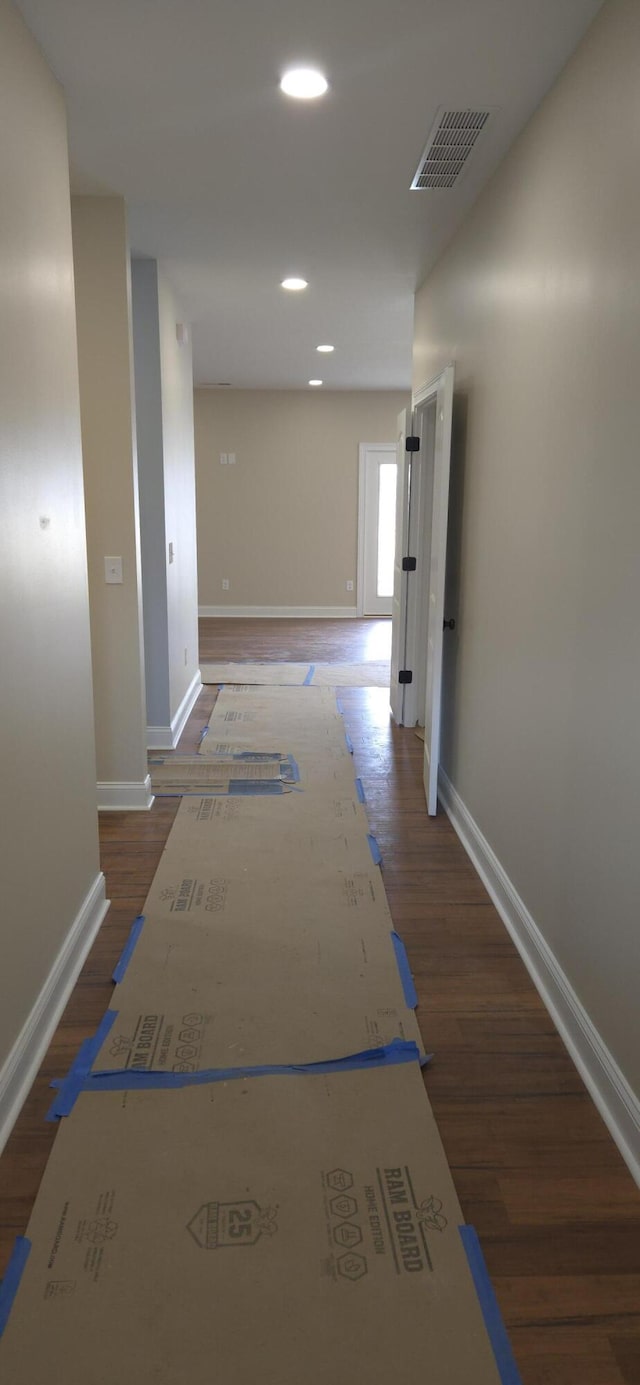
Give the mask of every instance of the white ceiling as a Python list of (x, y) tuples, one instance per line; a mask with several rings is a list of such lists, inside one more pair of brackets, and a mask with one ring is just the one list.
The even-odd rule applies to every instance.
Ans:
[[(192, 322), (196, 382), (256, 388), (307, 387), (308, 378), (320, 375), (328, 388), (406, 388), (410, 382), (413, 292), (552, 83), (600, 6), (601, 0), (93, 0), (91, 0), (17, 0), (68, 96), (73, 186), (78, 192), (123, 194), (128, 203), (132, 253), (160, 257), (178, 293), (186, 320)], [(499, 106), (463, 179), (450, 191), (410, 192), (409, 186), (438, 107)], [(297, 61), (318, 64), (331, 83), (328, 96), (310, 104), (289, 101), (277, 88), (282, 69)], [(285, 294), (278, 285), (286, 274), (300, 274), (310, 282), (304, 294)], [(319, 356), (314, 347), (327, 340), (337, 347), (333, 356)]]

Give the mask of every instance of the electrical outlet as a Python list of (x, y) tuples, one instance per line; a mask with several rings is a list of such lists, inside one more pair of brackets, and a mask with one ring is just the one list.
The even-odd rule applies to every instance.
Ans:
[(123, 565), (122, 558), (110, 556), (104, 558), (105, 570), (105, 582), (108, 584), (123, 584)]
[(228, 578), (223, 578), (222, 581), (222, 589), (225, 590), (229, 590), (230, 586), (230, 582)]
[(233, 451), (227, 454), (227, 459), (228, 465), (234, 465), (236, 462), (236, 455)]
[(347, 580), (346, 585), (346, 590), (350, 592), (354, 591), (354, 584), (353, 580)]

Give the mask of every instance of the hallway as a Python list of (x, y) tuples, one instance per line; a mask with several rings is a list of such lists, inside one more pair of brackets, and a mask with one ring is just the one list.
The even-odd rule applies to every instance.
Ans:
[[(421, 777), (422, 745), (413, 731), (391, 725), (385, 689), (342, 689), (340, 695), (359, 773), (366, 787), (368, 816), (382, 851), (384, 882), (394, 922), (406, 944), (419, 998), (418, 1016), (426, 1050), (436, 1055), (424, 1078), (465, 1215), (478, 1232), (525, 1385), (633, 1385), (639, 1369), (640, 1216), (634, 1185), (579, 1078), (495, 910), (445, 816), (427, 819)], [(50, 1102), (48, 1082), (66, 1071), (83, 1039), (95, 1030), (112, 996), (111, 973), (148, 890), (178, 806), (177, 800), (156, 800), (150, 814), (107, 813), (101, 820), (102, 861), (111, 907), (32, 1092), (0, 1163), (0, 1274), (4, 1270), (15, 1236), (23, 1231), (56, 1130), (43, 1119)], [(253, 621), (225, 619), (200, 622), (201, 659), (375, 660), (385, 656), (390, 625), (373, 621)], [(180, 751), (194, 752), (215, 700), (216, 689), (203, 690), (181, 741)]]

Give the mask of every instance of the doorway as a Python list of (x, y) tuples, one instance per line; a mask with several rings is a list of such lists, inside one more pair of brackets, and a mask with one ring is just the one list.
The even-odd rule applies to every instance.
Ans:
[(396, 533), (396, 490), (398, 469), (395, 444), (361, 444), (359, 451), (358, 573), (357, 590), (357, 616), (391, 616), (394, 585), (394, 564)]
[(398, 420), (398, 502), (396, 523), (399, 549), (395, 564), (390, 699), (392, 714), (397, 725), (424, 725), (424, 781), (429, 815), (437, 812), (438, 774), (440, 743), (443, 637), (444, 629), (455, 630), (455, 619), (444, 617), (448, 500), (454, 375), (452, 364), (413, 397), (413, 412), (403, 411)]

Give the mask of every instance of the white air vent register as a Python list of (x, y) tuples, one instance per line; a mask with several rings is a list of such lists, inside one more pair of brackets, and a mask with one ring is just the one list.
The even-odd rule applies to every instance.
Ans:
[(453, 110), (441, 107), (438, 112), (428, 140), (411, 185), (411, 189), (451, 188), (456, 182), (464, 169), (483, 131), (496, 108)]

